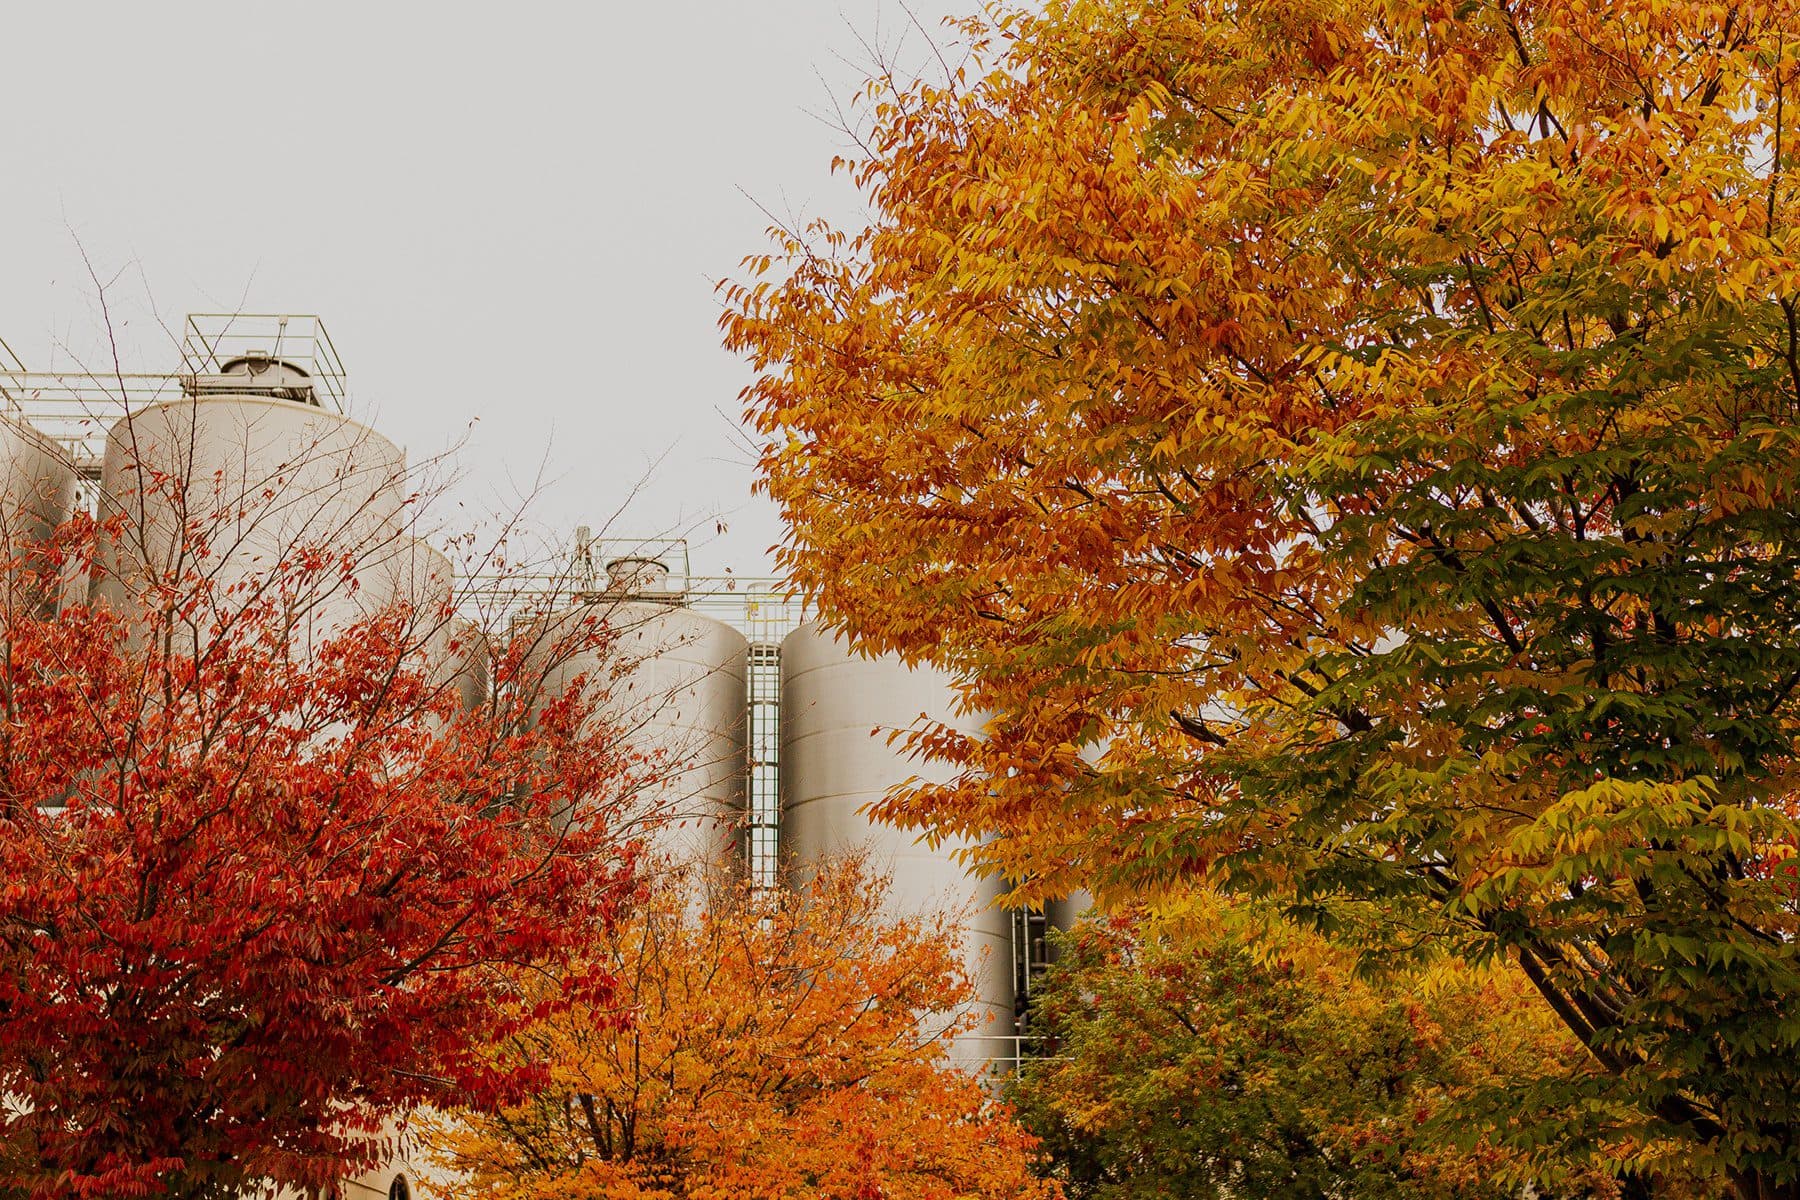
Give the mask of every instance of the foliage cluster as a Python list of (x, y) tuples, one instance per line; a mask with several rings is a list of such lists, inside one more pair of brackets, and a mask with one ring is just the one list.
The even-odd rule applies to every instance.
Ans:
[(783, 560), (828, 616), (869, 648), (934, 661), (966, 677), (968, 705), (995, 715), (984, 737), (921, 729), (916, 744), (965, 769), (959, 781), (892, 797), (887, 816), (983, 839), (979, 859), (1041, 896), (1086, 884), (1115, 899), (1209, 882), (1281, 898), (1290, 911), (1377, 954), (1515, 961), (1598, 1066), (1568, 1086), (1556, 1121), (1530, 1132), (1621, 1170), (1668, 1143), (1751, 1198), (1800, 1190), (1800, 914), (1794, 883), (1800, 678), (1800, 236), (1790, 164), (1799, 134), (1800, 11), (1791, 0), (1243, 0), (1054, 0), (1039, 12), (1001, 6), (964, 26), (973, 48), (938, 81), (875, 80), (860, 151), (843, 164), (872, 203), (866, 228), (789, 230), (727, 290), (726, 337), (760, 372), (745, 401), (767, 441), (765, 483), (792, 525)]
[[(1090, 919), (1058, 938), (1058, 956), (1034, 998), (1034, 1029), (1043, 1051), (1008, 1093), (1026, 1127), (1043, 1139), (1046, 1154), (1073, 1200), (1114, 1200), (1143, 1195), (1219, 1200), (1242, 1195), (1288, 1200), (1344, 1195), (1362, 1200), (1507, 1200), (1526, 1184), (1545, 1197), (1618, 1196), (1615, 1182), (1543, 1144), (1526, 1153), (1494, 1136), (1521, 1122), (1515, 1083), (1583, 1072), (1583, 1051), (1515, 971), (1443, 963), (1410, 977), (1367, 979), (1356, 974), (1353, 957), (1279, 919), (1266, 904), (1232, 903), (1204, 894), (1161, 911), (1130, 910)], [(1627, 1195), (1713, 1196), (1690, 1179), (1667, 1173), (1628, 1181)]]
[[(468, 709), (454, 667), (484, 634), (457, 624), (451, 586), (374, 586), (411, 568), (412, 544), (397, 521), (365, 521), (368, 537), (296, 532), (260, 563), (236, 551), (271, 514), (330, 512), (325, 495), (286, 493), (273, 477), (251, 498), (216, 504), (204, 479), (170, 502), (181, 515), (167, 562), (146, 556), (108, 599), (85, 603), (87, 575), (118, 567), (134, 534), (124, 521), (75, 517), (41, 541), (13, 509), (0, 515), (10, 557), (0, 572), (0, 1195), (234, 1197), (256, 1187), (327, 1189), (393, 1152), (392, 1120), (417, 1104), (508, 1095), (532, 1075), (481, 1056), (479, 1044), (545, 1010), (610, 994), (604, 974), (569, 970), (635, 892), (632, 848), (618, 844), (613, 817), (650, 769), (578, 695), (543, 704), (533, 684), (548, 663), (605, 646), (600, 617), (546, 647), (525, 634), (493, 641), (495, 694)], [(563, 967), (567, 986), (521, 1011), (506, 981), (531, 964)], [(295, 445), (287, 470), (318, 448)]]
[(882, 909), (886, 880), (853, 858), (831, 866), (794, 892), (752, 892), (739, 883), (670, 871), (607, 941), (598, 966), (618, 984), (613, 1003), (579, 1006), (532, 1024), (493, 1045), (492, 1054), (506, 1067), (542, 1064), (547, 1080), (523, 1100), (490, 1113), (466, 1112), (444, 1121), (436, 1136), (442, 1161), (459, 1179), (454, 1195), (480, 1200), (1053, 1200), (1058, 1190), (1032, 1174), (1035, 1141), (989, 1100), (979, 1080), (948, 1062), (943, 1038), (964, 1026), (971, 995), (953, 927), (938, 918), (897, 918)]

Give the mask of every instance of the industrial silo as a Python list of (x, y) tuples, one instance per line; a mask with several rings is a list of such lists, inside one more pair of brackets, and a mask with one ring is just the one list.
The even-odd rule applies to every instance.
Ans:
[(892, 656), (872, 659), (853, 656), (842, 641), (808, 623), (782, 641), (781, 840), (790, 880), (799, 881), (825, 859), (865, 849), (874, 868), (893, 875), (889, 899), (895, 912), (949, 911), (964, 914), (965, 960), (976, 985), (981, 1026), (952, 1044), (952, 1059), (972, 1070), (1015, 1057), (1011, 916), (995, 903), (1005, 888), (997, 881), (974, 877), (953, 856), (965, 843), (952, 840), (931, 848), (919, 833), (874, 822), (861, 810), (907, 780), (947, 781), (946, 767), (912, 758), (890, 731), (911, 729), (922, 718), (977, 731), (979, 719), (956, 716), (953, 680), (935, 669), (911, 668)]
[(421, 653), (440, 666), (447, 660), (451, 634), (454, 569), (448, 556), (417, 536), (399, 535), (372, 555), (370, 569), (359, 574), (356, 592), (360, 605), (371, 614), (389, 603), (405, 602), (411, 607), (406, 635)]
[[(44, 576), (49, 564), (34, 557), (60, 523), (70, 515), (77, 476), (68, 456), (54, 442), (21, 422), (0, 417), (0, 565), (7, 567), (8, 595), (0, 598), (9, 608), (16, 604), (37, 613), (55, 605), (58, 586)], [(29, 590), (16, 595), (12, 594), (14, 581), (25, 583)]]
[(472, 711), (489, 699), (491, 683), (491, 647), (487, 635), (477, 622), (459, 619), (451, 626), (450, 657), (450, 680), (457, 690), (461, 708)]
[(220, 612), (242, 607), (272, 585), (295, 586), (295, 552), (323, 552), (332, 562), (307, 579), (286, 604), (298, 647), (304, 651), (391, 598), (392, 572), (380, 568), (398, 540), (405, 457), (391, 442), (351, 419), (316, 406), (304, 369), (278, 360), (250, 355), (223, 363), (220, 373), (190, 380), (184, 397), (147, 406), (120, 419), (109, 432), (102, 465), (99, 517), (119, 520), (118, 532), (100, 545), (96, 598), (128, 606), (147, 589), (167, 580), (189, 591), (197, 580), (209, 583)]
[[(748, 642), (740, 632), (684, 606), (662, 563), (622, 559), (607, 565), (611, 583), (607, 590), (540, 623), (535, 654), (545, 700), (563, 693), (579, 676), (585, 676), (600, 719), (612, 722), (633, 751), (650, 757), (653, 778), (632, 796), (625, 834), (644, 833), (653, 852), (680, 862), (726, 863), (740, 870), (746, 801), (746, 678)], [(570, 654), (560, 648), (583, 622), (601, 622), (606, 631), (602, 645)]]

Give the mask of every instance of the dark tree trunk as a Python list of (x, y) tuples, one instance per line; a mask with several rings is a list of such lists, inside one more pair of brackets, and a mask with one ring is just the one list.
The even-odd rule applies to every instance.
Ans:
[(1778, 1182), (1764, 1172), (1731, 1172), (1731, 1181), (1737, 1200), (1800, 1200), (1800, 1180)]

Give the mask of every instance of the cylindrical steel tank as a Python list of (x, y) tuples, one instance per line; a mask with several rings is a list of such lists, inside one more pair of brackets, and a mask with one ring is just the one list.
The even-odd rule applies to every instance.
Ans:
[(334, 569), (320, 570), (291, 604), (297, 642), (304, 650), (392, 599), (395, 573), (385, 567), (399, 543), (405, 456), (390, 441), (353, 420), (292, 399), (249, 392), (212, 393), (150, 405), (118, 421), (110, 432), (102, 464), (99, 516), (123, 518), (121, 534), (100, 547), (96, 598), (128, 607), (142, 589), (175, 576), (209, 579), (217, 604), (227, 609), (246, 602), (259, 587), (290, 572), (296, 550), (323, 551), (348, 561), (356, 589)]
[(434, 676), (448, 680), (453, 617), (450, 611), (454, 585), (453, 566), (448, 556), (416, 536), (397, 537), (377, 558), (376, 569), (359, 575), (359, 593), (367, 590), (371, 611), (379, 604), (407, 602), (411, 610), (407, 636), (432, 665)]
[(367, 597), (381, 602), (406, 600), (412, 606), (407, 640), (424, 658), (435, 684), (455, 689), (461, 708), (472, 709), (486, 699), (488, 680), (488, 646), (478, 627), (453, 612), (454, 566), (449, 557), (419, 537), (402, 536), (393, 543), (377, 571), (368, 573)]
[(490, 689), (491, 651), (489, 640), (481, 627), (472, 621), (458, 620), (453, 624), (450, 651), (451, 680), (457, 689), (462, 709), (472, 711), (487, 701)]
[(440, 607), (450, 599), (454, 578), (454, 567), (448, 555), (432, 546), (426, 539), (410, 535), (401, 535), (393, 540), (382, 559), (383, 565), (394, 581), (395, 598), (405, 597), (417, 607)]
[(953, 857), (964, 842), (950, 841), (930, 848), (917, 833), (874, 822), (861, 810), (907, 780), (946, 781), (946, 767), (909, 757), (899, 741), (889, 742), (888, 731), (909, 729), (922, 718), (948, 722), (972, 732), (980, 728), (979, 718), (956, 716), (953, 680), (938, 671), (910, 668), (895, 658), (866, 659), (852, 655), (842, 641), (808, 623), (782, 641), (781, 842), (789, 879), (798, 883), (826, 858), (858, 850), (868, 851), (873, 868), (892, 873), (889, 901), (896, 912), (945, 911), (964, 913), (965, 962), (976, 983), (982, 1026), (952, 1043), (951, 1058), (972, 1071), (1015, 1058), (1011, 918), (996, 902), (1005, 889), (998, 880), (976, 878)]
[[(35, 576), (29, 594), (6, 598), (39, 612), (55, 607), (59, 585), (42, 576), (48, 565), (32, 560), (35, 549), (42, 547), (58, 525), (70, 515), (77, 477), (70, 459), (55, 442), (20, 421), (0, 417), (0, 565), (23, 567), (23, 573)], [(20, 580), (20, 575), (9, 575), (9, 579)]]
[(574, 628), (582, 618), (598, 618), (610, 629), (610, 638), (603, 650), (564, 656), (566, 661), (539, 665), (545, 699), (559, 695), (582, 674), (599, 702), (597, 717), (615, 723), (632, 749), (656, 758), (657, 781), (640, 789), (631, 807), (629, 833), (642, 828), (654, 853), (681, 862), (728, 863), (733, 871), (740, 869), (746, 800), (746, 701), (747, 639), (732, 628), (689, 609), (669, 604), (605, 598), (566, 610), (542, 625), (536, 655), (543, 656), (559, 641), (552, 631)]
[(1062, 898), (1046, 901), (1043, 906), (1044, 915), (1049, 926), (1054, 929), (1065, 932), (1073, 928), (1095, 905), (1094, 897), (1085, 889)]

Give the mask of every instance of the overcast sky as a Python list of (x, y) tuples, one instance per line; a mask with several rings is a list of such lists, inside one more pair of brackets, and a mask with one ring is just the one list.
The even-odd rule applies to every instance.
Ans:
[[(300, 5), (170, 3), (13, 5), (6, 16), (0, 109), (0, 334), (32, 368), (93, 355), (104, 330), (80, 251), (110, 280), (109, 301), (133, 370), (175, 370), (176, 353), (156, 318), (178, 329), (186, 311), (283, 311), (321, 314), (348, 367), (355, 410), (418, 457), (469, 437), (460, 455), (465, 500), (490, 508), (544, 475), (548, 482), (532, 511), (547, 528), (599, 525), (649, 475), (618, 531), (650, 534), (695, 527), (694, 569), (762, 575), (779, 531), (771, 506), (750, 496), (751, 462), (736, 421), (745, 370), (718, 347), (713, 282), (763, 246), (761, 204), (783, 212), (853, 219), (858, 202), (827, 167), (846, 139), (820, 118), (858, 83), (866, 38), (917, 64), (927, 47), (896, 0), (801, 0), (473, 5), (316, 2)], [(907, 8), (941, 41), (941, 17), (974, 7), (954, 0), (911, 0)]]

